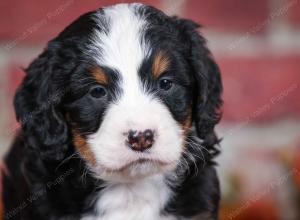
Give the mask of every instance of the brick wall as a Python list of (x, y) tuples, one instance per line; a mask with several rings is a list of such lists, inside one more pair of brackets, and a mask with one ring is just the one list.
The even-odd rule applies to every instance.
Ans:
[[(242, 177), (247, 180), (247, 190), (243, 193), (250, 194), (258, 190), (263, 183), (267, 183), (283, 172), (277, 159), (265, 160), (265, 156), (284, 149), (292, 149), (300, 144), (300, 103), (299, 99), (300, 83), (300, 0), (212, 0), (208, 1), (200, 0), (149, 0), (144, 2), (160, 8), (170, 14), (175, 14), (193, 19), (203, 25), (202, 32), (207, 38), (209, 46), (221, 68), (224, 85), (224, 98), (223, 119), (217, 130), (224, 139), (222, 146), (223, 152), (219, 160), (221, 165), (219, 171), (222, 178), (222, 188), (225, 194), (231, 190), (228, 181), (228, 173), (236, 172), (240, 174), (247, 169), (252, 171)], [(103, 6), (122, 1), (105, 0), (101, 1), (93, 0), (84, 1), (74, 0), (58, 0), (46, 1), (30, 0), (24, 1), (18, 0), (0, 1), (0, 97), (1, 103), (0, 128), (2, 147), (2, 152), (5, 150), (16, 126), (11, 105), (12, 96), (23, 75), (20, 67), (26, 67), (30, 61), (39, 53), (47, 41), (55, 36), (68, 24), (82, 13)], [(290, 205), (281, 205), (282, 209), (291, 209), (290, 200), (285, 201), (280, 203)], [(261, 181), (257, 182), (252, 180), (259, 175)], [(296, 215), (292, 209), (289, 215)], [(251, 168), (254, 163), (255, 170)], [(259, 152), (258, 154), (249, 151)]]

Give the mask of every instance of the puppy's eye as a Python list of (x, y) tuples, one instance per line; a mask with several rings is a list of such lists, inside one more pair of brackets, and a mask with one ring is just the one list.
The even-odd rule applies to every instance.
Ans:
[(90, 95), (94, 98), (101, 98), (105, 96), (107, 92), (106, 92), (105, 88), (101, 87), (102, 86), (98, 86), (93, 88), (90, 90)]
[(168, 90), (173, 86), (173, 82), (169, 79), (161, 79), (159, 82), (159, 88), (166, 91)]

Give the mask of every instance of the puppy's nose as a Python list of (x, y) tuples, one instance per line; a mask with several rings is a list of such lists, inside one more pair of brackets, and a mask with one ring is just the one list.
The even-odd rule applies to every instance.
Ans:
[(151, 148), (154, 142), (154, 133), (152, 130), (148, 129), (144, 131), (137, 131), (131, 130), (128, 132), (128, 136), (127, 143), (129, 147), (133, 150), (137, 151), (141, 151), (141, 152), (147, 149)]

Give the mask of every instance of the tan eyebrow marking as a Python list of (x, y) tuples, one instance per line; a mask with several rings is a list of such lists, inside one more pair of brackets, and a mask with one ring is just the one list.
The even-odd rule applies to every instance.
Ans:
[(158, 51), (155, 56), (154, 59), (154, 61), (152, 65), (152, 72), (155, 79), (156, 77), (156, 79), (169, 68), (170, 62), (169, 58), (164, 52), (160, 51)]
[(93, 69), (92, 69), (91, 73), (92, 75), (98, 83), (106, 85), (108, 84), (108, 80), (107, 76), (105, 72), (102, 68), (98, 67)]

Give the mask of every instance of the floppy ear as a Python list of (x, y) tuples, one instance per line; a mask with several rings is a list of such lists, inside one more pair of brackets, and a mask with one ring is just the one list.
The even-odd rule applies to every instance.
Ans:
[(15, 96), (14, 103), (17, 119), (20, 122), (27, 146), (39, 153), (42, 159), (46, 160), (57, 161), (62, 159), (67, 149), (68, 131), (67, 125), (59, 107), (60, 101), (64, 93), (53, 79), (55, 70), (54, 67), (57, 60), (54, 51), (46, 50), (35, 60), (30, 65), (26, 71), (26, 76), (23, 82), (19, 88)]
[(199, 25), (190, 20), (181, 19), (175, 18), (175, 21), (179, 27), (181, 39), (186, 46), (187, 55), (186, 56), (196, 83), (196, 95), (193, 108), (193, 116), (197, 133), (200, 138), (204, 140), (206, 146), (211, 147), (219, 142), (214, 130), (215, 125), (219, 122), (221, 115), (219, 109), (222, 103), (221, 97), (222, 89), (222, 83), (219, 68), (213, 59), (209, 50), (207, 49), (205, 40), (197, 31)]

